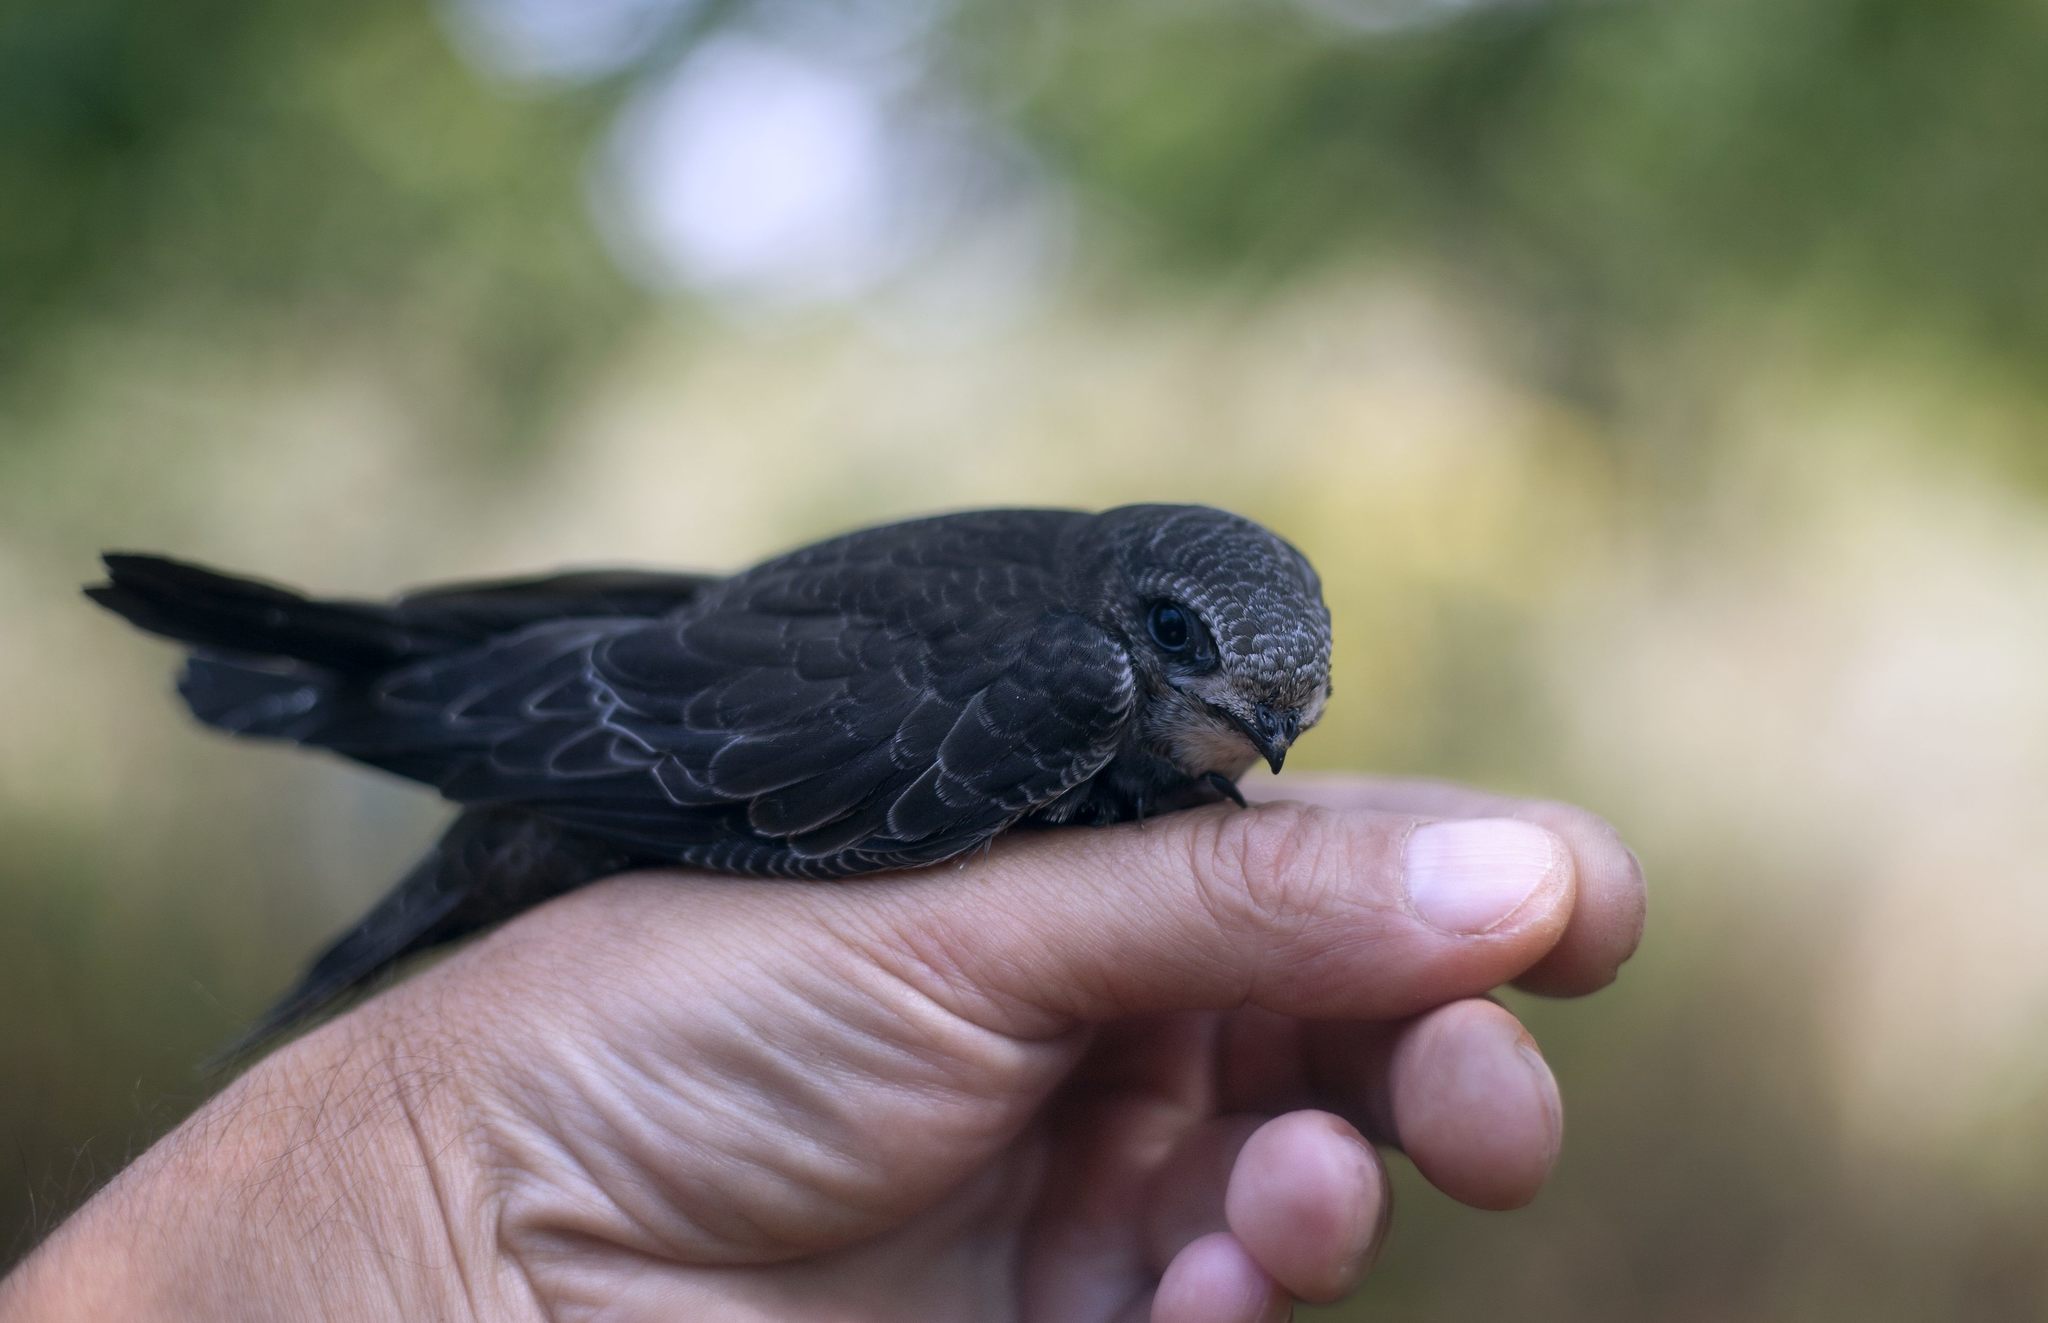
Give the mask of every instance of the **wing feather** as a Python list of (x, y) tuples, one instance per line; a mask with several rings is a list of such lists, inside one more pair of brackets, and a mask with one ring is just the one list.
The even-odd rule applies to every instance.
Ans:
[(548, 622), (389, 673), (366, 698), (368, 709), (334, 748), (433, 783), (464, 804), (517, 803), (650, 855), (705, 867), (818, 877), (931, 862), (968, 849), (1095, 775), (1122, 745), (1136, 701), (1129, 658), (1111, 634), (1058, 601), (1059, 578), (1044, 563), (1051, 538), (1016, 536), (995, 555), (985, 540), (828, 544), (693, 591), (677, 612), (653, 618)]

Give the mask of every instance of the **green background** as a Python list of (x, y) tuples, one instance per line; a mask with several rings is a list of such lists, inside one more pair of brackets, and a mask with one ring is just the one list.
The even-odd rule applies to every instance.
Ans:
[(76, 598), (102, 546), (157, 548), (338, 592), (608, 560), (723, 567), (844, 527), (943, 506), (1173, 499), (1225, 504), (1283, 530), (1322, 568), (1336, 620), (1336, 700), (1300, 763), (1457, 777), (1590, 803), (1623, 827), (1652, 883), (1650, 937), (1616, 986), (1581, 1005), (1517, 1001), (1548, 1048), (1568, 1100), (1568, 1147), (1552, 1188), (1525, 1213), (1459, 1210), (1406, 1174), (1383, 1268), (1342, 1317), (1623, 1319), (2033, 1317), (2048, 1310), (2048, 371), (2048, 9), (2018, 0), (1634, 0), (1472, 6), (1247, 0), (924, 4), (915, 75), (1014, 152), (1059, 240), (998, 317), (913, 296), (924, 264), (843, 298), (766, 304), (629, 278), (590, 202), (618, 113), (712, 41), (791, 30), (826, 52), (886, 25), (888, 0), (663, 5), (634, 58), (585, 77), (521, 78), (464, 55), (449, 16), (420, 2), (0, 4), (0, 1154), (0, 1256), (18, 1251), (201, 1096), (191, 1063), (232, 1033), (432, 835), (435, 806), (369, 775), (193, 730), (166, 693), (172, 657)]

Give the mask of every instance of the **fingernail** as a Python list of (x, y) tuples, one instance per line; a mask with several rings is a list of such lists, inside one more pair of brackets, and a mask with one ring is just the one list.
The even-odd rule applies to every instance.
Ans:
[(1529, 823), (1507, 818), (1432, 822), (1416, 828), (1407, 841), (1404, 865), (1406, 886), (1417, 915), (1444, 932), (1464, 935), (1484, 933), (1513, 915), (1549, 875), (1557, 860), (1557, 843), (1548, 831)]
[(1347, 1125), (1342, 1132), (1343, 1137), (1357, 1146), (1359, 1163), (1358, 1188), (1372, 1192), (1367, 1202), (1372, 1221), (1367, 1241), (1340, 1277), (1345, 1294), (1354, 1290), (1375, 1265), (1386, 1240), (1390, 1222), (1392, 1193), (1377, 1155), (1372, 1146)]
[(1560, 1097), (1554, 1074), (1533, 1042), (1524, 1033), (1517, 1031), (1516, 1051), (1531, 1075), (1538, 1100), (1544, 1112), (1548, 1130), (1549, 1146), (1546, 1170), (1553, 1169), (1562, 1149), (1564, 1123)]

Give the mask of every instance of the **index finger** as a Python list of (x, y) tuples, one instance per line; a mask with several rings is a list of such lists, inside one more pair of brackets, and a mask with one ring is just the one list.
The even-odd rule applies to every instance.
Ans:
[(1584, 808), (1556, 801), (1525, 799), (1435, 780), (1383, 778), (1359, 775), (1302, 773), (1245, 788), (1261, 801), (1290, 800), (1340, 809), (1367, 809), (1448, 819), (1512, 817), (1539, 825), (1559, 836), (1571, 851), (1579, 881), (1575, 909), (1557, 946), (1513, 984), (1526, 991), (1549, 996), (1582, 996), (1610, 984), (1641, 941), (1646, 913), (1646, 892), (1640, 863), (1610, 823)]

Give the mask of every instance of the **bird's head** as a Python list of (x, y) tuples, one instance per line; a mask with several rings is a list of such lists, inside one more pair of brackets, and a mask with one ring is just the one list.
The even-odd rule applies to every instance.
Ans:
[(1317, 574), (1297, 549), (1256, 523), (1206, 506), (1128, 506), (1102, 515), (1108, 546), (1109, 613), (1121, 629), (1140, 683), (1145, 740), (1193, 780), (1214, 772), (1234, 778), (1261, 757), (1277, 772), (1293, 742), (1320, 717), (1329, 694), (1330, 619)]

